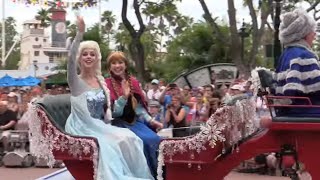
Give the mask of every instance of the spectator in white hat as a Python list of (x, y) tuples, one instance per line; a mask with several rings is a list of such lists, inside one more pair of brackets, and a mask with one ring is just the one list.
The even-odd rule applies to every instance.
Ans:
[(155, 79), (154, 78), (151, 82), (151, 88), (149, 91), (148, 89), (147, 96), (149, 100), (159, 101), (159, 98), (161, 94), (161, 92), (159, 88), (159, 80)]
[(241, 100), (246, 99), (249, 97), (248, 95), (244, 93), (245, 90), (243, 86), (239, 84), (236, 84), (230, 87), (230, 93), (231, 97), (228, 101), (228, 102), (225, 103), (228, 105), (234, 105), (237, 101)]
[(245, 90), (243, 86), (239, 84), (234, 84), (236, 85), (231, 86), (230, 91), (231, 89), (231, 95), (235, 95), (242, 94)]

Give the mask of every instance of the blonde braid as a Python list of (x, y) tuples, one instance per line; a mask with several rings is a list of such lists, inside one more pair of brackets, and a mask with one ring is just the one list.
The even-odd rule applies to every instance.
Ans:
[(104, 118), (105, 122), (109, 122), (113, 119), (112, 116), (111, 107), (110, 94), (110, 90), (108, 89), (104, 78), (101, 74), (97, 73), (96, 77), (97, 77), (99, 83), (104, 92), (106, 97), (107, 109), (106, 109)]

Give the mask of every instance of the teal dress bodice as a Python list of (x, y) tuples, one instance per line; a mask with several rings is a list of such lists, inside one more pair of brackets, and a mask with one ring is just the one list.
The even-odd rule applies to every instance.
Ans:
[(87, 107), (89, 111), (91, 116), (94, 118), (103, 120), (104, 118), (104, 111), (105, 113), (104, 107), (106, 103), (106, 99), (105, 97), (102, 89), (94, 89), (91, 91), (87, 92)]

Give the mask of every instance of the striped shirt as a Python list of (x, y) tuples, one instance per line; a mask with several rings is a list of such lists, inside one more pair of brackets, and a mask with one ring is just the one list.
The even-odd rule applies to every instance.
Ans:
[[(279, 63), (276, 69), (275, 81), (276, 85), (275, 90), (275, 94), (281, 96), (298, 96), (309, 97), (313, 104), (320, 104), (320, 65), (317, 56), (312, 52), (306, 48), (302, 47), (289, 47), (284, 50), (279, 60)], [(297, 108), (290, 110), (289, 114), (290, 113), (298, 114), (299, 116), (311, 113), (312, 114), (320, 114), (320, 109), (314, 109)], [(304, 104), (307, 102), (303, 101), (294, 100), (292, 104)]]

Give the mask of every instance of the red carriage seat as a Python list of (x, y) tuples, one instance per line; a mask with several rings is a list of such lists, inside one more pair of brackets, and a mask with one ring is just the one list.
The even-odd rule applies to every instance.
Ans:
[(99, 147), (96, 139), (92, 137), (76, 136), (69, 134), (65, 131), (65, 123), (71, 111), (70, 94), (65, 94), (63, 95), (48, 96), (35, 103), (34, 102), (33, 110), (36, 115), (30, 124), (31, 142), (31, 150), (38, 158), (44, 158), (48, 160), (48, 165), (52, 167), (54, 160), (62, 160), (69, 171), (76, 180), (88, 180), (93, 179), (96, 174), (98, 159), (98, 153)]

